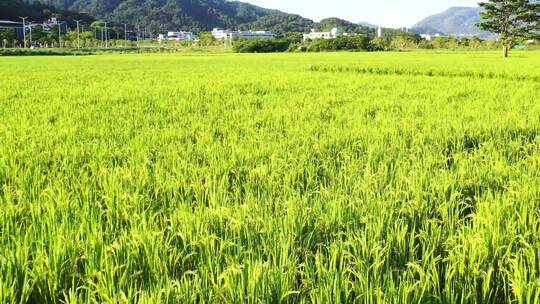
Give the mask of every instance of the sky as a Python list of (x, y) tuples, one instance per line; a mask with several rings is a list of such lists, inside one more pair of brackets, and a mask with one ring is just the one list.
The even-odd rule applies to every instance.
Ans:
[(297, 14), (317, 21), (329, 17), (336, 17), (355, 22), (365, 21), (377, 25), (388, 27), (409, 27), (420, 21), (427, 16), (442, 12), (448, 8), (455, 6), (477, 6), (478, 0), (367, 0), (242, 0), (266, 8), (277, 9), (289, 13)]

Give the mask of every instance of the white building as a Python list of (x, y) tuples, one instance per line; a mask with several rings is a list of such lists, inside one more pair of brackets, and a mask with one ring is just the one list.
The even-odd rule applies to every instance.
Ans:
[(50, 27), (54, 25), (58, 25), (59, 21), (57, 18), (53, 17), (51, 18), (50, 18), (43, 22), (42, 25), (44, 27)]
[(379, 26), (377, 32), (377, 36), (378, 38), (382, 38), (383, 36), (383, 30), (381, 26)]
[(313, 28), (310, 33), (302, 35), (305, 42), (307, 40), (326, 39), (332, 39), (336, 38), (340, 36), (347, 36), (347, 33), (341, 33), (338, 28), (334, 28), (329, 32), (316, 32)]
[(211, 34), (212, 34), (212, 37), (218, 40), (227, 39), (232, 39), (238, 37), (239, 35), (237, 31), (231, 31), (223, 30), (216, 28), (214, 28)]
[(272, 39), (276, 37), (276, 35), (269, 31), (236, 31), (222, 30), (217, 28), (213, 28), (212, 35), (216, 40), (231, 39), (236, 39), (234, 38), (243, 39)]
[(441, 36), (440, 34), (420, 34), (421, 38), (426, 39), (424, 40), (430, 41), (438, 37), (442, 37)]
[(158, 40), (163, 41), (161, 40), (181, 41), (185, 40), (190, 41), (195, 40), (196, 36), (191, 32), (185, 32), (181, 31), (179, 32), (169, 32), (166, 34), (161, 34), (158, 36)]

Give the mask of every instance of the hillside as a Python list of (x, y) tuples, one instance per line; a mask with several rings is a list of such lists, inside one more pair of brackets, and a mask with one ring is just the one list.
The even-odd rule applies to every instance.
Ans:
[(364, 26), (360, 24), (353, 23), (349, 21), (337, 18), (327, 18), (320, 21), (316, 26), (317, 29), (323, 31), (328, 31), (333, 28), (337, 28), (344, 32), (350, 33), (361, 34), (368, 34), (373, 31), (372, 29)]
[(262, 8), (245, 2), (222, 0), (25, 0), (31, 2), (39, 2), (62, 9), (67, 9), (85, 13), (110, 22), (123, 23), (128, 23), (133, 26), (138, 26), (160, 32), (170, 30), (208, 31), (216, 27), (232, 29), (233, 28), (261, 30), (271, 30), (277, 33), (292, 32), (306, 32), (313, 28), (327, 29), (335, 26), (351, 33), (367, 33), (369, 29), (360, 25), (336, 18), (328, 18), (318, 23), (298, 15), (285, 13), (277, 10)]
[(254, 22), (248, 23), (240, 26), (241, 29), (264, 30), (271, 30), (277, 33), (294, 32), (307, 32), (311, 29), (315, 27), (315, 22), (311, 20), (298, 15), (282, 13), (264, 16), (260, 18)]
[(477, 36), (485, 38), (488, 38), (492, 36), (490, 33), (484, 32), (477, 28), (476, 24), (481, 21), (480, 13), (482, 8), (476, 7), (452, 7), (442, 13), (430, 16), (421, 21), (413, 26), (412, 31), (419, 33), (439, 33), (447, 35), (460, 36)]
[[(286, 14), (276, 10), (267, 9), (246, 3), (236, 1), (216, 0), (39, 0), (43, 3), (64, 9), (68, 9), (90, 14), (99, 18), (114, 22), (131, 24), (149, 28), (156, 31), (177, 30), (190, 30), (197, 31), (210, 30), (215, 27), (228, 28), (234, 28), (240, 25), (252, 23), (268, 16), (279, 16), (283, 18), (297, 18), (292, 15)], [(287, 30), (287, 25), (279, 24)]]
[(50, 5), (39, 3), (26, 3), (21, 0), (2, 0), (0, 3), (0, 20), (4, 20), (19, 21), (19, 16), (28, 16), (28, 20), (37, 21), (42, 21), (52, 17), (57, 17), (62, 20), (70, 22), (73, 20), (82, 20), (86, 23), (90, 23), (95, 20), (95, 19), (87, 14), (66, 10), (60, 10)]

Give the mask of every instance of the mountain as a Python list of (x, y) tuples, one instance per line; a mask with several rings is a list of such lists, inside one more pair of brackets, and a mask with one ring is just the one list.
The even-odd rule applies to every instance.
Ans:
[(33, 21), (35, 22), (44, 21), (52, 17), (56, 17), (63, 21), (67, 21), (69, 25), (74, 24), (74, 20), (82, 20), (83, 22), (88, 24), (94, 21), (95, 19), (89, 15), (67, 10), (60, 10), (52, 6), (44, 4), (38, 2), (34, 3), (27, 3), (21, 0), (0, 0), (0, 20), (10, 20), (19, 22), (19, 16), (26, 16), (28, 17), (27, 21)]
[(434, 34), (436, 33), (453, 36), (476, 36), (484, 38), (490, 38), (494, 36), (487, 32), (482, 31), (477, 28), (476, 24), (482, 20), (480, 16), (482, 9), (479, 7), (452, 7), (442, 13), (430, 16), (421, 21), (413, 26), (411, 30), (417, 33), (425, 33)]
[(353, 23), (349, 21), (337, 18), (326, 18), (317, 23), (309, 19), (304, 18), (298, 15), (293, 15), (279, 12), (279, 14), (266, 16), (261, 18), (254, 22), (244, 25), (244, 27), (252, 29), (268, 29), (277, 33), (294, 32), (308, 32), (312, 29), (320, 31), (329, 31), (333, 28), (338, 28), (343, 32), (361, 34), (367, 34), (371, 32), (371, 29), (358, 24)]
[[(210, 30), (216, 27), (228, 29), (236, 29), (271, 30), (277, 33), (294, 32), (308, 32), (312, 27), (326, 30), (333, 27), (337, 27), (349, 33), (365, 33), (370, 32), (368, 28), (348, 21), (336, 18), (325, 19), (318, 23), (298, 15), (290, 14), (276, 10), (263, 8), (244, 2), (224, 0), (23, 0), (32, 3), (41, 3), (62, 9), (76, 11), (94, 16), (100, 19), (119, 24), (127, 23), (134, 27), (137, 26), (155, 31), (184, 30), (197, 32)], [(24, 1), (22, 0), (0, 0), (1, 1)]]
[(201, 31), (208, 31), (215, 27), (226, 28), (236, 28), (240, 26), (257, 22), (258, 26), (272, 25), (270, 29), (279, 27), (285, 31), (298, 28), (304, 29), (312, 20), (304, 19), (299, 16), (287, 14), (277, 10), (267, 9), (246, 3), (236, 1), (220, 0), (26, 0), (44, 3), (51, 6), (82, 12), (110, 22), (126, 23), (143, 28), (149, 28), (155, 31), (180, 30)]
[(315, 29), (322, 31), (329, 31), (333, 28), (339, 28), (342, 32), (358, 34), (368, 34), (373, 30), (369, 28), (361, 25), (353, 23), (349, 21), (337, 18), (327, 18), (322, 20), (316, 25)]
[(309, 19), (296, 15), (283, 13), (279, 12), (281, 13), (268, 15), (260, 18), (253, 22), (245, 24), (239, 27), (242, 29), (263, 30), (270, 30), (276, 33), (297, 32), (309, 32), (309, 30), (315, 27), (315, 22)]

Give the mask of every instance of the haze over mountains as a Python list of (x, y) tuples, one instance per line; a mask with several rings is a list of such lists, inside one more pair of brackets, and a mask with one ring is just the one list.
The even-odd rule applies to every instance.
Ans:
[[(139, 25), (159, 31), (175, 30), (206, 31), (215, 27), (247, 29), (264, 29), (279, 32), (304, 32), (314, 28), (325, 30), (335, 26), (352, 33), (367, 33), (371, 31), (378, 26), (367, 22), (355, 23), (336, 18), (329, 18), (316, 22), (298, 15), (285, 13), (278, 10), (263, 8), (248, 3), (224, 0), (1, 0), (11, 2), (18, 2), (25, 1), (29, 3), (40, 2), (60, 9), (76, 11), (88, 14), (97, 18), (120, 23), (128, 23), (132, 25)], [(485, 38), (492, 36), (488, 33), (480, 31), (476, 26), (480, 19), (480, 7), (453, 7), (441, 13), (430, 16), (417, 23), (412, 30), (418, 33), (438, 33), (446, 35), (467, 36), (476, 35)]]

